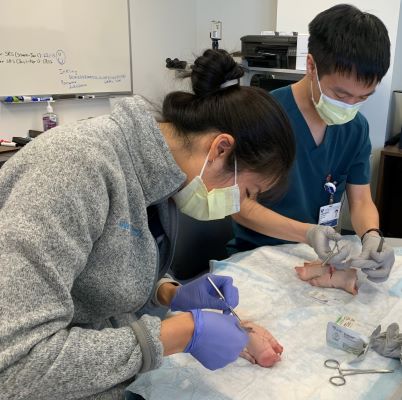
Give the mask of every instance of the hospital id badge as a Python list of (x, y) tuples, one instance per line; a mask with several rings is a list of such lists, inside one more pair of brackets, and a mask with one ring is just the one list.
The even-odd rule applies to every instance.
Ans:
[(330, 205), (323, 206), (320, 208), (319, 217), (319, 225), (322, 225), (334, 227), (337, 226), (341, 207), (341, 202), (337, 202), (339, 203), (328, 204)]

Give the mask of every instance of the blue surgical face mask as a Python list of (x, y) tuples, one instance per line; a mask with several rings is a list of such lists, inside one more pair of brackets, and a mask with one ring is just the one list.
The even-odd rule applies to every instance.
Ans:
[(328, 96), (323, 93), (321, 87), (320, 82), (318, 77), (317, 66), (315, 66), (316, 73), (318, 85), (320, 92), (320, 98), (317, 104), (313, 98), (312, 84), (311, 80), (311, 95), (313, 103), (317, 112), (322, 120), (328, 125), (339, 125), (347, 123), (354, 119), (357, 113), (362, 105), (366, 100), (353, 104), (348, 104), (338, 100), (336, 100)]

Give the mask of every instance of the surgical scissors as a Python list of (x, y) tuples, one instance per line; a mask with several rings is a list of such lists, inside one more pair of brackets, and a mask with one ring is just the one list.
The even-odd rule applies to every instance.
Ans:
[(395, 370), (385, 369), (342, 369), (338, 360), (332, 359), (328, 359), (324, 362), (324, 366), (331, 369), (337, 369), (339, 374), (340, 375), (335, 375), (329, 378), (330, 383), (336, 386), (342, 386), (346, 384), (345, 376), (360, 374), (386, 373), (393, 373)]

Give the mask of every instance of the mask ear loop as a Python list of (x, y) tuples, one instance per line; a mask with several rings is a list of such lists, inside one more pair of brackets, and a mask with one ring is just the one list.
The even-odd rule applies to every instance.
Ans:
[[(322, 95), (323, 95), (321, 87), (320, 82), (318, 75), (318, 71), (316, 63), (315, 64), (316, 76), (318, 85), (320, 92), (320, 99)], [(314, 99), (313, 93), (312, 80), (311, 81), (310, 85), (311, 93), (311, 98), (313, 102), (313, 104), (317, 105), (318, 104)]]
[(235, 173), (235, 186), (237, 183), (237, 160), (236, 155), (234, 155), (234, 159)]
[(315, 66), (317, 81), (318, 85), (321, 95), (323, 94), (322, 89), (320, 83), (319, 77), (318, 75), (318, 71), (316, 63), (315, 62)]
[(200, 172), (199, 177), (201, 178), (203, 174), (207, 164), (209, 156), (211, 150), (210, 149), (205, 160), (202, 168)]
[[(209, 151), (205, 160), (202, 168), (200, 172), (199, 177), (201, 178), (206, 167), (208, 160), (210, 152), (211, 151)], [(237, 183), (237, 159), (236, 155), (234, 155), (234, 159), (235, 173), (235, 186)]]

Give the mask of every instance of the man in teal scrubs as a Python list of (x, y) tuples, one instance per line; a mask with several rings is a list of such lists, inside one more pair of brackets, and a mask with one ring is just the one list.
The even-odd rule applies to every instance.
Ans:
[[(240, 213), (235, 216), (235, 238), (229, 246), (239, 251), (251, 249), (263, 245), (274, 245), (289, 242), (304, 242), (312, 246), (321, 259), (329, 259), (332, 265), (340, 269), (352, 266), (362, 269), (372, 281), (379, 282), (387, 279), (395, 259), (393, 249), (384, 242), (379, 227), (379, 216), (371, 196), (369, 159), (371, 151), (368, 123), (364, 116), (358, 112), (359, 106), (371, 96), (389, 68), (390, 56), (390, 44), (386, 27), (378, 18), (349, 5), (342, 4), (333, 7), (317, 15), (309, 25), (309, 38), (306, 75), (302, 80), (293, 85), (271, 92), (286, 110), (292, 124), (297, 146), (296, 160), (290, 176), (287, 192), (278, 202), (257, 199), (251, 196), (242, 203)], [(345, 190), (348, 196), (352, 225), (362, 240), (362, 253), (351, 261), (345, 261), (350, 254), (350, 247), (346, 245), (332, 258), (331, 240), (337, 241), (342, 237), (332, 228), (337, 224), (341, 198)]]

